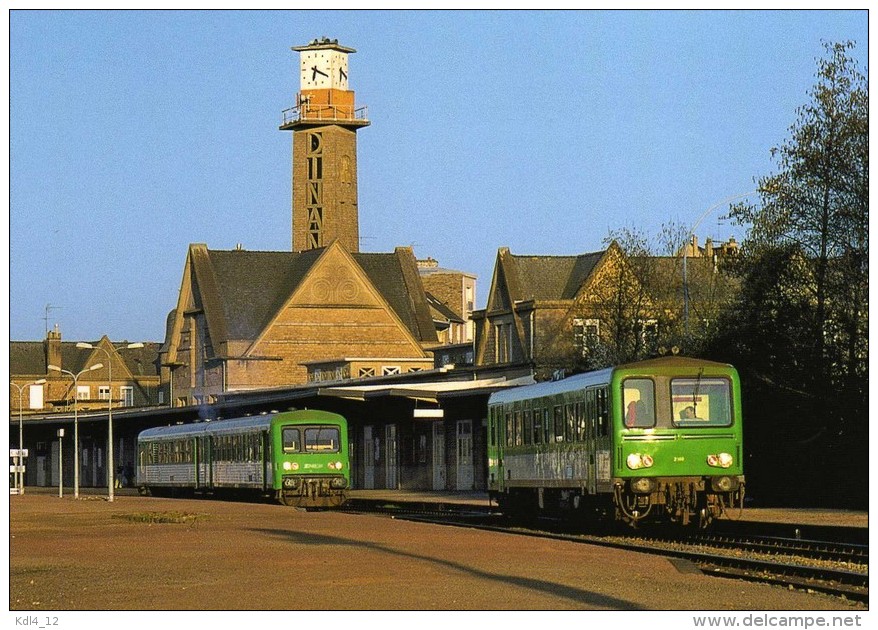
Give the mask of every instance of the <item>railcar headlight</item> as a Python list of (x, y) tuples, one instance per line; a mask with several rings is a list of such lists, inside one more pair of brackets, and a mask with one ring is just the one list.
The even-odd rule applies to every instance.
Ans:
[(292, 463), (288, 461), (284, 461), (286, 462), (283, 462), (283, 469), (286, 471), (288, 471), (292, 469)]
[(733, 456), (725, 452), (708, 455), (707, 462), (709, 466), (723, 468), (728, 468), (732, 466), (733, 462)]
[(648, 468), (652, 466), (654, 462), (653, 458), (649, 454), (632, 453), (627, 456), (626, 463), (629, 468), (633, 470), (637, 470), (643, 468)]
[(340, 470), (344, 467), (341, 461), (336, 461), (338, 462), (330, 462), (328, 465), (329, 469)]

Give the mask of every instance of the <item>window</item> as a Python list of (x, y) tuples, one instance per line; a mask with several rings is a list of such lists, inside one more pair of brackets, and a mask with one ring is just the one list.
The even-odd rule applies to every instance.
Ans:
[(77, 389), (76, 396), (77, 400), (90, 400), (90, 386), (86, 385), (77, 385)]
[(600, 327), (600, 322), (596, 319), (587, 319), (577, 318), (573, 320), (574, 345), (581, 357), (587, 357), (596, 347), (599, 339)]
[(672, 412), (675, 425), (680, 426), (727, 426), (731, 424), (731, 401), (729, 380), (717, 378), (690, 378), (671, 380)]
[(382, 366), (382, 375), (396, 375), (401, 373), (401, 368), (398, 366)]
[(98, 394), (99, 400), (105, 401), (110, 400), (110, 390), (109, 386), (102, 386), (104, 385), (98, 387)]
[(340, 444), (339, 433), (338, 427), (330, 426), (325, 426), (321, 427), (309, 427), (304, 429), (304, 446), (305, 452), (312, 453), (327, 453), (338, 452)]
[(516, 410), (513, 414), (514, 432), (514, 446), (522, 446), (522, 427), (521, 412)]
[(596, 437), (608, 436), (609, 432), (609, 422), (608, 389), (605, 387), (596, 390)]
[(122, 406), (128, 407), (133, 406), (134, 402), (133, 397), (133, 386), (121, 386), (120, 391), (122, 402), (121, 401)]
[(629, 428), (646, 428), (655, 426), (655, 398), (654, 383), (651, 379), (641, 378), (631, 378), (623, 380), (623, 405), (624, 425)]
[(543, 441), (543, 424), (542, 420), (543, 414), (543, 409), (535, 409), (533, 412), (533, 444), (541, 444)]
[(375, 367), (360, 367), (358, 370), (358, 377), (362, 378), (367, 377), (375, 377)]
[(500, 363), (505, 363), (511, 360), (510, 354), (512, 327), (510, 324), (501, 324), (495, 324), (495, 362)]
[(300, 451), (300, 432), (298, 428), (286, 427), (282, 431), (282, 447), (284, 453), (295, 453)]

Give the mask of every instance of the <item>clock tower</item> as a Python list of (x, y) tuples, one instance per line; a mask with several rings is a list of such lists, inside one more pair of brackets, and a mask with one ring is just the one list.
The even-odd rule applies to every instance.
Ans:
[(284, 111), (281, 130), (293, 132), (292, 168), (292, 250), (298, 252), (326, 246), (336, 239), (349, 252), (359, 252), (356, 134), (359, 128), (369, 125), (365, 107), (357, 108), (348, 81), (348, 55), (357, 51), (338, 44), (337, 40), (324, 38), (291, 49), (300, 53), (300, 87), (296, 106)]

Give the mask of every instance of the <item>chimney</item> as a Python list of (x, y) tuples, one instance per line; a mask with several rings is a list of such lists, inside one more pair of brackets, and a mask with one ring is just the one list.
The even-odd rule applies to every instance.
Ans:
[(47, 333), (46, 346), (46, 361), (47, 365), (54, 365), (58, 367), (62, 367), (61, 354), (61, 334), (57, 323), (53, 329)]

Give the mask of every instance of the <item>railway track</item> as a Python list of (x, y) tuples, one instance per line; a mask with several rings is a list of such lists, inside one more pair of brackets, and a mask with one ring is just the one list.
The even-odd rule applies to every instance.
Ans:
[(761, 582), (826, 594), (851, 601), (868, 603), (868, 546), (863, 544), (754, 534), (702, 533), (681, 536), (640, 531), (615, 532), (611, 535), (572, 532), (567, 522), (543, 519), (525, 524), (514, 522), (489, 509), (444, 505), (353, 502), (346, 511), (376, 513), (396, 518), (451, 526), (475, 528), (509, 534), (533, 536), (667, 556), (674, 561), (679, 570), (695, 570), (705, 575)]

